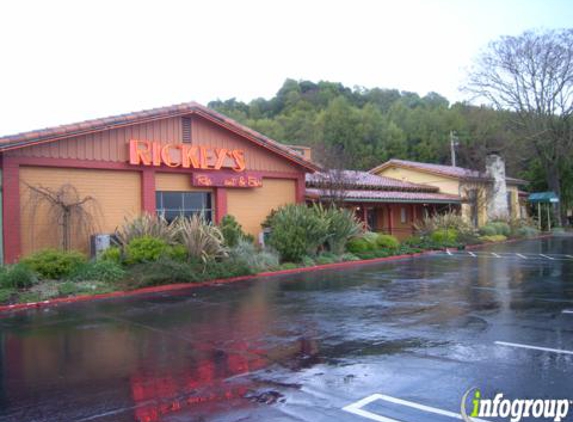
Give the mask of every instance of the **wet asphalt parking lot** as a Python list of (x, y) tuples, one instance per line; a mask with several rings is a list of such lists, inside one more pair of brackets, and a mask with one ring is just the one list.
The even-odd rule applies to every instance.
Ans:
[[(145, 296), (92, 302), (3, 315), (0, 319), (0, 421), (319, 421), (382, 421), (427, 422), (454, 421), (454, 417), (426, 411), (420, 405), (458, 414), (463, 393), (476, 386), (485, 398), (500, 392), (509, 398), (573, 399), (573, 237), (555, 237), (495, 246), (466, 253), (439, 254), (353, 268), (267, 278), (226, 285)], [(366, 416), (352, 413), (352, 409), (361, 409)], [(565, 420), (573, 421), (573, 408)]]

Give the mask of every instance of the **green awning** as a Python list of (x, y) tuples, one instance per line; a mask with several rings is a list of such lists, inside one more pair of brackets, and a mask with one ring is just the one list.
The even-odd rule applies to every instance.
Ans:
[(531, 193), (528, 198), (528, 201), (532, 203), (555, 203), (559, 202), (559, 198), (554, 192), (550, 191), (546, 192), (541, 192)]

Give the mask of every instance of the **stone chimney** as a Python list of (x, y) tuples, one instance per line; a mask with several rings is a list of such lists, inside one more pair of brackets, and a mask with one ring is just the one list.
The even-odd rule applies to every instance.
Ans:
[(507, 191), (505, 171), (505, 163), (501, 156), (495, 152), (486, 156), (486, 176), (493, 180), (493, 181), (488, 194), (487, 209), (488, 219), (499, 218), (509, 218), (509, 213), (507, 195)]

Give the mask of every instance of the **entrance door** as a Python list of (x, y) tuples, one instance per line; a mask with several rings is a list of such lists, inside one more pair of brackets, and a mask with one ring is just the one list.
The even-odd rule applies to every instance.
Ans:
[(373, 231), (377, 231), (378, 227), (377, 226), (377, 212), (376, 208), (371, 208), (367, 209), (367, 223), (369, 230)]

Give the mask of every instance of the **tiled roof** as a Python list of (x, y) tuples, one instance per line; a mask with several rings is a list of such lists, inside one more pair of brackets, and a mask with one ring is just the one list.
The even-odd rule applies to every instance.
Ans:
[[(460, 203), (461, 200), (459, 196), (447, 194), (431, 192), (414, 192), (373, 190), (347, 190), (344, 194), (343, 199), (348, 202), (373, 202), (392, 203), (396, 202), (413, 203)], [(306, 196), (310, 198), (328, 198), (330, 194), (328, 190), (312, 188), (306, 188)]]
[(256, 143), (287, 158), (308, 169), (313, 171), (321, 169), (318, 165), (306, 159), (289, 148), (213, 110), (194, 102), (189, 102), (170, 106), (135, 112), (80, 122), (0, 137), (0, 151), (25, 147), (34, 144), (55, 141), (61, 139), (93, 132), (108, 130), (128, 125), (132, 125), (159, 119), (190, 114), (197, 114), (208, 118), (246, 137)]
[[(489, 176), (484, 172), (461, 167), (419, 162), (399, 159), (392, 159), (369, 171), (371, 173), (375, 173), (384, 168), (394, 165), (402, 167), (418, 169), (447, 176), (464, 179), (473, 179), (490, 180)], [(507, 182), (518, 184), (526, 184), (527, 182), (521, 179), (506, 177)]]
[(310, 187), (323, 187), (331, 181), (342, 183), (349, 187), (363, 188), (375, 190), (391, 190), (437, 192), (440, 189), (437, 187), (403, 181), (396, 179), (377, 175), (362, 171), (352, 170), (335, 170), (330, 172), (319, 172), (306, 175), (306, 184)]

